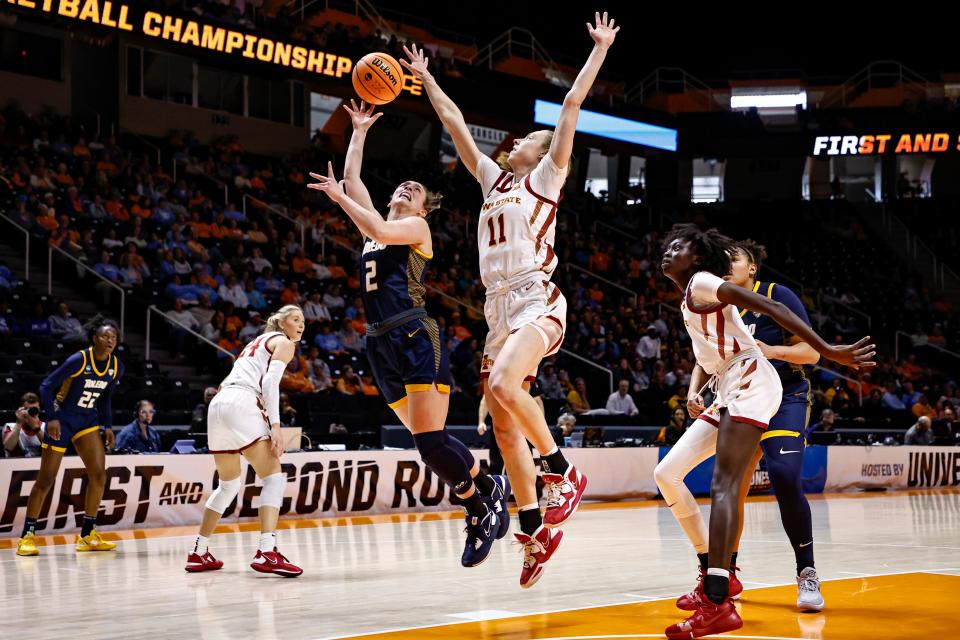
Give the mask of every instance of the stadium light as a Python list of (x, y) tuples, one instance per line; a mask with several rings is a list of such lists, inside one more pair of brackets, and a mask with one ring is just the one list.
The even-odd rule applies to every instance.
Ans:
[(796, 106), (807, 107), (807, 94), (805, 90), (791, 93), (765, 93), (730, 95), (730, 108), (735, 109), (746, 109), (750, 108), (765, 109), (776, 109), (795, 108)]
[[(677, 151), (677, 130), (582, 109), (576, 127), (577, 131), (612, 139), (670, 151)], [(534, 121), (539, 124), (556, 126), (563, 105), (537, 99), (535, 103)]]

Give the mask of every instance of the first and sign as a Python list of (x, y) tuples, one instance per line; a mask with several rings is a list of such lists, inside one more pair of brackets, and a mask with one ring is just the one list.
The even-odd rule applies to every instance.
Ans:
[[(239, 56), (300, 71), (315, 73), (340, 78), (353, 70), (353, 62), (351, 58), (288, 43), (270, 38), (151, 11), (145, 11), (139, 19), (133, 18), (129, 5), (106, 0), (0, 0), (3, 3), (135, 33), (221, 53)], [(404, 76), (403, 89), (414, 95), (422, 95), (422, 84), (411, 76)]]

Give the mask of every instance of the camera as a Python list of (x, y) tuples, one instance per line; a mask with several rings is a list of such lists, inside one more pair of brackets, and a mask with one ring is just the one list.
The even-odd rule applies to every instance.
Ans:
[(32, 417), (36, 417), (39, 416), (40, 410), (38, 407), (29, 407), (27, 410), (28, 415)]

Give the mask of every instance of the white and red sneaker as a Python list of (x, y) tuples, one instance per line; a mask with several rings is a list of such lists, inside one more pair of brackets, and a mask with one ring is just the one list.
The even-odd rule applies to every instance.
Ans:
[(564, 474), (556, 474), (546, 473), (542, 475), (547, 496), (547, 506), (544, 518), (544, 527), (553, 528), (563, 525), (573, 514), (577, 510), (586, 487), (587, 479), (571, 464)]
[[(692, 611), (696, 610), (698, 600), (707, 600), (703, 589), (705, 572), (700, 566), (697, 586), (690, 592), (679, 597), (676, 602), (677, 608), (687, 611)], [(736, 572), (740, 569), (737, 567), (732, 567), (730, 571), (728, 598), (736, 600), (741, 596), (743, 589), (742, 583), (737, 577)]]
[(736, 610), (731, 599), (727, 598), (724, 602), (718, 605), (713, 603), (707, 599), (698, 600), (694, 614), (682, 622), (672, 625), (665, 630), (666, 638), (673, 640), (686, 640), (735, 630), (743, 627), (743, 622)]
[(280, 554), (275, 547), (273, 551), (263, 552), (259, 550), (250, 565), (252, 569), (264, 573), (270, 573), (286, 577), (296, 577), (302, 574), (303, 570), (299, 567), (290, 563), (286, 557)]
[(552, 531), (542, 525), (533, 536), (521, 533), (515, 533), (516, 542), (521, 543), (524, 556), (520, 582), (521, 588), (530, 588), (538, 581), (542, 574), (545, 565), (550, 559), (560, 544), (563, 535), (562, 531)]
[(185, 567), (186, 572), (201, 572), (221, 569), (224, 563), (213, 557), (211, 553), (208, 551), (202, 555), (195, 553), (189, 553)]

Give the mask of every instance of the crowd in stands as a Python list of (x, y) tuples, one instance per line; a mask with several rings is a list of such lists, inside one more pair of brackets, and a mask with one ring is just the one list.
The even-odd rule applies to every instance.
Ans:
[[(281, 385), (292, 396), (323, 394), (377, 396), (364, 353), (365, 322), (355, 261), (361, 238), (347, 218), (320, 195), (305, 189), (307, 172), (324, 166), (333, 154), (320, 143), (285, 158), (255, 156), (230, 136), (206, 146), (186, 132), (173, 132), (159, 144), (178, 162), (177, 179), (152, 164), (153, 157), (132, 142), (91, 135), (52, 115), (28, 115), (10, 106), (0, 114), (0, 195), (10, 218), (140, 299), (161, 305), (178, 324), (169, 335), (169, 348), (217, 378), (261, 326), (268, 312), (282, 304), (301, 304), (309, 327)], [(818, 329), (831, 341), (849, 341), (872, 331), (881, 341), (906, 325), (949, 347), (957, 345), (957, 314), (941, 300), (933, 300), (887, 256), (879, 255), (844, 203), (796, 204), (797, 233), (786, 239), (763, 234), (758, 226), (769, 212), (745, 207), (734, 217), (723, 206), (689, 208), (652, 217), (644, 207), (618, 208), (587, 193), (568, 193), (558, 215), (558, 269), (553, 277), (568, 299), (568, 329), (561, 353), (542, 367), (539, 377), (544, 397), (576, 415), (608, 410), (625, 414), (637, 423), (667, 425), (684, 406), (694, 357), (678, 311), (681, 293), (658, 273), (661, 228), (675, 218), (720, 225), (728, 234), (767, 242), (772, 264), (808, 286), (797, 287)], [(475, 212), (481, 195), (470, 175), (418, 156), (414, 161), (384, 160), (367, 162), (364, 176), (376, 202), (383, 203), (398, 182), (413, 178), (444, 194), (444, 208), (431, 214), (435, 253), (427, 279), (427, 308), (436, 318), (449, 348), (456, 394), (476, 402), (485, 325), (482, 313), (483, 291), (477, 275)], [(919, 414), (942, 420), (960, 411), (956, 379), (922, 363), (923, 352), (910, 350), (896, 363), (889, 348), (882, 350), (878, 369), (858, 377), (855, 372), (814, 371), (814, 415), (830, 407), (842, 421), (877, 421), (906, 428)], [(17, 317), (0, 300), (0, 332), (10, 335), (69, 334), (78, 330), (66, 305), (33, 309)], [(111, 286), (96, 286), (93, 293), (107, 305), (117, 302)], [(0, 267), (0, 287), (16, 287), (16, 277)], [(214, 353), (185, 329), (197, 332), (220, 349)], [(211, 177), (230, 185), (227, 202)], [(793, 284), (761, 270), (761, 279)], [(611, 394), (606, 369), (613, 371), (615, 391)]]

